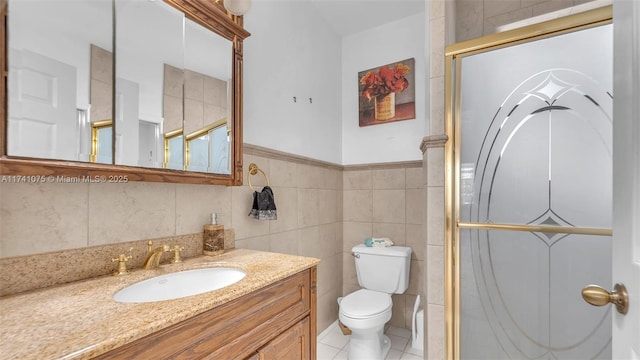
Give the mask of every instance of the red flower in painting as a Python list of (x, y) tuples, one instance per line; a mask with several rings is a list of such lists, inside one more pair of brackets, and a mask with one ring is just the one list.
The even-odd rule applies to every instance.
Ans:
[(396, 93), (404, 91), (409, 85), (409, 83), (405, 76), (410, 70), (409, 66), (398, 63), (392, 68), (385, 66), (381, 67), (378, 72), (372, 71), (367, 72), (362, 78), (360, 82), (364, 87), (362, 91), (362, 96), (368, 100), (370, 100), (375, 97), (386, 95), (393, 92)]

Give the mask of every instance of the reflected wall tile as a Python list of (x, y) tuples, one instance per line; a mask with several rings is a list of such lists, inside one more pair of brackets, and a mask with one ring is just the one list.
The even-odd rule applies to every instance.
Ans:
[(425, 260), (424, 256), (426, 245), (426, 226), (422, 225), (406, 224), (406, 246), (412, 247), (412, 259), (419, 260)]
[(373, 189), (405, 189), (406, 176), (405, 175), (405, 169), (401, 168), (399, 169), (378, 169), (372, 171), (372, 183)]
[(211, 213), (217, 213), (217, 223), (223, 225), (227, 228), (231, 228), (231, 187), (221, 186), (183, 184), (176, 187), (176, 233), (179, 235), (203, 232), (203, 225), (211, 223)]
[(405, 223), (406, 216), (405, 215), (405, 189), (401, 190), (373, 190), (373, 221), (383, 223)]
[(532, 7), (528, 7), (504, 14), (499, 15), (489, 18), (485, 20), (485, 34), (495, 33), (497, 26), (499, 26), (511, 23), (532, 17), (533, 11)]
[(484, 18), (483, 13), (483, 1), (465, 0), (458, 0), (455, 4), (456, 17), (459, 21), (456, 21), (456, 42), (458, 42), (482, 36), (484, 27), (483, 22)]
[(343, 209), (344, 221), (355, 221), (370, 222), (373, 218), (372, 190), (345, 190), (343, 193)]
[(251, 218), (248, 215), (252, 207), (253, 199), (253, 193), (248, 186), (237, 186), (231, 188), (232, 198), (231, 221), (231, 225), (234, 229), (236, 234), (236, 242), (243, 239), (266, 235), (269, 233), (270, 221)]
[(406, 246), (406, 233), (405, 224), (401, 224), (383, 223), (373, 222), (373, 237), (389, 237), (393, 241), (395, 245), (400, 246)]
[[(520, 9), (521, 5), (519, 0), (513, 0), (509, 1), (501, 0), (484, 0), (484, 18), (489, 18), (497, 15), (502, 14), (508, 13)], [(565, 0), (568, 1), (573, 1), (571, 0)]]
[(294, 255), (298, 255), (298, 230), (289, 231), (277, 233), (270, 233), (270, 251), (274, 252)]
[(203, 128), (204, 124), (204, 103), (201, 101), (197, 101), (189, 99), (183, 99), (184, 109), (184, 120), (183, 129), (185, 136)]
[(414, 168), (409, 168), (405, 169), (406, 180), (405, 185), (405, 189), (420, 189), (424, 187), (424, 177), (423, 175), (424, 171), (422, 167), (418, 167)]
[(89, 195), (88, 184), (79, 184), (45, 183), (39, 184), (17, 183), (0, 183), (0, 246), (0, 256), (7, 257), (86, 247), (88, 243), (87, 231), (88, 225), (88, 201)]
[(343, 224), (343, 251), (350, 254), (353, 246), (363, 243), (366, 238), (373, 236), (373, 223), (359, 222), (346, 222), (346, 220)]
[(552, 1), (547, 1), (533, 6), (533, 16), (535, 16), (563, 9), (574, 5), (574, 0), (550, 0)]
[(426, 217), (425, 211), (426, 205), (425, 189), (406, 189), (406, 224), (421, 224), (425, 223)]
[(89, 184), (89, 193), (89, 246), (130, 241), (175, 235), (176, 231), (176, 184), (154, 183), (130, 182), (121, 184)]
[(185, 99), (195, 100), (199, 102), (204, 102), (204, 77), (202, 74), (189, 70), (184, 69), (184, 95)]
[(113, 119), (112, 113), (113, 109), (113, 104), (112, 100), (113, 96), (113, 89), (111, 84), (93, 79), (91, 79), (91, 106), (90, 113), (92, 122), (103, 120)]
[(343, 173), (343, 190), (351, 190), (372, 189), (373, 185), (372, 170), (344, 170)]
[(294, 188), (298, 186), (297, 173), (297, 165), (298, 164), (281, 160), (269, 159), (270, 173), (270, 178), (272, 186), (287, 187), (292, 187)]
[(298, 189), (298, 227), (303, 227), (314, 226), (320, 224), (320, 218), (319, 191), (316, 189)]
[(277, 233), (296, 229), (298, 224), (298, 190), (294, 188), (290, 188), (274, 187), (273, 189), (277, 212), (277, 220), (268, 221), (271, 233)]

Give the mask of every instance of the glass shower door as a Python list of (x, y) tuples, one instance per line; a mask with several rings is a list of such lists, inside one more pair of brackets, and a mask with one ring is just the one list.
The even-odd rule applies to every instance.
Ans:
[(456, 167), (457, 181), (455, 238), (459, 248), (459, 313), (460, 359), (611, 359), (611, 320), (609, 307), (595, 308), (581, 298), (581, 288), (590, 283), (609, 283), (611, 278), (612, 112), (612, 24), (597, 27), (461, 57), (457, 62), (456, 75), (459, 79), (456, 95)]

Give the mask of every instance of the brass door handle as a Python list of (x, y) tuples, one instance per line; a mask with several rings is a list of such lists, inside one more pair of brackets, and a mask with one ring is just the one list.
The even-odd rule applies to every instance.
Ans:
[(614, 289), (611, 293), (599, 286), (595, 285), (588, 285), (582, 289), (582, 298), (588, 303), (595, 306), (603, 306), (611, 303), (615, 305), (618, 312), (622, 314), (626, 314), (628, 310), (628, 294), (625, 286), (619, 283), (614, 285)]

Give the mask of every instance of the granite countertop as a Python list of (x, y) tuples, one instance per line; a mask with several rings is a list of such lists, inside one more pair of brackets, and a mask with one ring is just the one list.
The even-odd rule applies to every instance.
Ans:
[[(120, 277), (106, 276), (0, 298), (0, 359), (87, 359), (106, 352), (206, 311), (318, 264), (319, 259), (242, 249), (235, 249), (213, 256), (203, 256), (187, 259), (183, 263), (163, 265), (156, 270), (134, 270), (128, 275)], [(246, 273), (245, 278), (230, 286), (210, 292), (179, 299), (158, 302), (129, 304), (116, 302), (111, 298), (117, 291), (133, 283), (162, 274), (183, 270), (202, 268), (213, 266), (241, 267)]]

